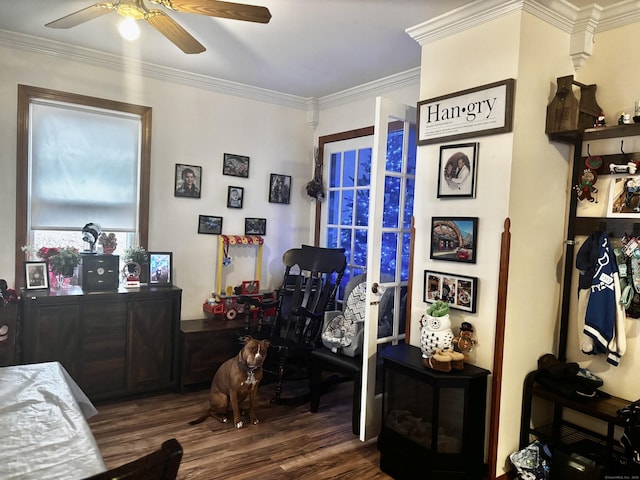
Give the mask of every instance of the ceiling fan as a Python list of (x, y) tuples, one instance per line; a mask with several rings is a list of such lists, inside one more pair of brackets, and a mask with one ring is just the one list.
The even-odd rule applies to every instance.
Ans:
[[(206, 50), (204, 46), (168, 15), (161, 10), (147, 8), (142, 0), (113, 0), (109, 2), (101, 2), (82, 9), (46, 24), (45, 27), (66, 29), (73, 27), (115, 10), (119, 14), (126, 18), (137, 20), (144, 19), (178, 47), (187, 54), (201, 53)], [(262, 23), (268, 23), (271, 17), (269, 10), (265, 7), (214, 0), (151, 0), (152, 3), (160, 5), (172, 11), (191, 13), (202, 15)]]

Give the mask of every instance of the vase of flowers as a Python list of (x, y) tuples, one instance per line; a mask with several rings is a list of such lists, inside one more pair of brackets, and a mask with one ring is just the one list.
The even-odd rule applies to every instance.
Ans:
[(46, 254), (48, 256), (42, 259), (47, 259), (51, 271), (56, 274), (58, 282), (58, 287), (63, 287), (69, 283), (66, 280), (74, 275), (74, 271), (81, 261), (81, 255), (77, 248), (72, 247), (55, 248), (57, 253), (51, 251), (55, 249), (47, 248)]

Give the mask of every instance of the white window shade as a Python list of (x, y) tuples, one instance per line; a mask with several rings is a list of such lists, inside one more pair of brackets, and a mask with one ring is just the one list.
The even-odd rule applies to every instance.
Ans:
[(31, 147), (30, 170), (30, 229), (35, 230), (59, 229), (68, 230), (78, 229), (89, 222), (97, 222), (106, 231), (136, 231), (140, 179), (139, 170), (141, 119), (136, 115), (60, 103), (34, 101), (31, 105), (30, 143)]

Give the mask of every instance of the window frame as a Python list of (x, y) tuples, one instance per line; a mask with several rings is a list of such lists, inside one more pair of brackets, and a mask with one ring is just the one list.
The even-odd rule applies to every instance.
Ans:
[(16, 181), (15, 278), (15, 285), (23, 285), (25, 280), (22, 261), (24, 254), (21, 247), (28, 244), (28, 200), (29, 168), (29, 140), (30, 108), (32, 100), (38, 99), (123, 112), (139, 116), (141, 121), (140, 144), (140, 178), (138, 224), (138, 243), (148, 248), (149, 215), (151, 130), (152, 108), (145, 106), (31, 86), (18, 84), (17, 124)]

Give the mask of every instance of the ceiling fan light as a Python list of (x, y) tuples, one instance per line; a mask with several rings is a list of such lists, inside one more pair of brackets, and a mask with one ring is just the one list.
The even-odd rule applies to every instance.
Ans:
[(127, 17), (122, 20), (119, 24), (118, 29), (122, 37), (127, 40), (132, 41), (137, 40), (140, 34), (140, 30), (136, 22), (133, 18)]

